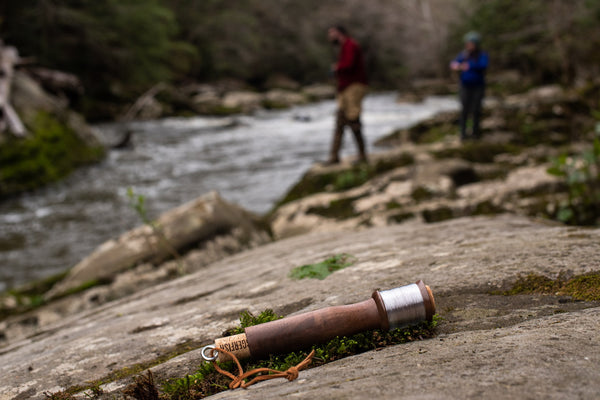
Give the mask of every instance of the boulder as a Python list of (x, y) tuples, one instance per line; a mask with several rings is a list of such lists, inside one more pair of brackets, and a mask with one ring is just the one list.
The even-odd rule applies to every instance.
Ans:
[(323, 100), (327, 99), (334, 98), (336, 94), (336, 88), (330, 85), (318, 84), (312, 84), (314, 85), (309, 85), (302, 88), (302, 91), (305, 95), (314, 100)]
[[(505, 296), (502, 291), (511, 287), (520, 275), (534, 273), (554, 279), (561, 272), (570, 276), (600, 271), (600, 230), (557, 226), (514, 215), (494, 217), (469, 217), (433, 224), (415, 222), (336, 233), (313, 233), (279, 241), (222, 259), (191, 275), (155, 286), (95, 309), (59, 318), (35, 335), (0, 347), (0, 399), (45, 399), (44, 392), (53, 393), (69, 388), (94, 386), (90, 382), (102, 382), (103, 398), (120, 398), (125, 387), (149, 365), (159, 388), (167, 380), (194, 373), (202, 361), (200, 349), (236, 324), (241, 311), (259, 312), (271, 307), (277, 314), (290, 315), (331, 306), (355, 303), (369, 298), (373, 290), (398, 287), (421, 279), (433, 289), (440, 320), (434, 338), (370, 351), (302, 372), (296, 381), (275, 380), (258, 384), (247, 390), (226, 391), (213, 397), (218, 399), (313, 398), (362, 398), (375, 395), (385, 399), (410, 398), (493, 398), (530, 396), (537, 398), (595, 398), (600, 390), (600, 301), (576, 301), (565, 295), (528, 293)], [(290, 269), (343, 253), (356, 257), (356, 263), (321, 280), (293, 280), (288, 277)]]
[(289, 90), (279, 89), (273, 89), (265, 93), (263, 103), (269, 108), (286, 108), (291, 106), (296, 105), (307, 103), (308, 100), (306, 96), (301, 93), (295, 92)]
[(223, 107), (230, 109), (238, 110), (245, 113), (251, 112), (256, 110), (260, 108), (262, 104), (263, 97), (260, 93), (249, 91), (233, 91), (225, 94), (222, 103)]
[(289, 77), (281, 74), (277, 74), (270, 76), (267, 80), (264, 85), (268, 90), (277, 89), (281, 89), (289, 91), (298, 91), (300, 88), (300, 84), (296, 81)]
[(191, 101), (195, 109), (200, 113), (209, 113), (213, 110), (218, 109), (221, 105), (221, 98), (216, 90), (207, 90), (196, 93), (192, 98)]
[(144, 225), (123, 234), (117, 239), (108, 241), (99, 246), (95, 251), (72, 268), (68, 275), (45, 295), (47, 299), (57, 298), (89, 284), (110, 280), (118, 274), (144, 262), (159, 263), (167, 258), (180, 257), (180, 250), (193, 247), (222, 233), (238, 228), (246, 232), (258, 229), (258, 218), (237, 206), (226, 202), (215, 191), (163, 214), (155, 223), (156, 229), (148, 225)]

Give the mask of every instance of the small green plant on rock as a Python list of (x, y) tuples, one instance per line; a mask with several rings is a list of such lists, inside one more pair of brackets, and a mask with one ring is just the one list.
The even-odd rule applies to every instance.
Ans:
[(334, 191), (338, 192), (346, 190), (355, 187), (359, 186), (368, 181), (372, 174), (372, 170), (370, 169), (368, 165), (364, 164), (361, 166), (341, 172), (336, 178), (333, 184)]
[(128, 188), (127, 192), (127, 196), (129, 200), (130, 207), (135, 211), (143, 222), (145, 224), (151, 228), (163, 247), (174, 259), (178, 261), (179, 269), (181, 270), (184, 268), (181, 264), (181, 256), (171, 243), (168, 240), (159, 224), (148, 217), (147, 210), (145, 203), (145, 197), (142, 195), (137, 195), (134, 193), (132, 188)]
[(348, 254), (337, 254), (319, 263), (303, 265), (295, 268), (288, 275), (293, 279), (315, 278), (321, 280), (322, 280), (335, 271), (348, 267), (356, 262), (356, 258)]

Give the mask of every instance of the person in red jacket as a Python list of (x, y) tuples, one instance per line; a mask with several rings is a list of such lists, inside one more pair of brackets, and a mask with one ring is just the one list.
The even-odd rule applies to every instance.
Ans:
[(367, 92), (367, 77), (362, 50), (356, 41), (350, 36), (345, 28), (341, 26), (335, 26), (328, 29), (329, 41), (340, 47), (338, 60), (332, 67), (332, 71), (337, 79), (337, 99), (338, 109), (336, 115), (336, 121), (334, 133), (328, 164), (339, 163), (339, 154), (345, 127), (349, 126), (353, 132), (359, 155), (359, 162), (367, 162), (367, 157), (360, 119), (362, 101)]

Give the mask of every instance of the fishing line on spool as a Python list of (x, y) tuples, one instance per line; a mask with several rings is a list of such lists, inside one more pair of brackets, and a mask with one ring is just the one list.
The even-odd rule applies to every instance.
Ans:
[(423, 300), (423, 296), (421, 291), (417, 284), (411, 284), (405, 286), (388, 290), (380, 291), (381, 298), (386, 308), (390, 325), (390, 329), (401, 327), (407, 325), (416, 320), (421, 320), (426, 318), (426, 308)]

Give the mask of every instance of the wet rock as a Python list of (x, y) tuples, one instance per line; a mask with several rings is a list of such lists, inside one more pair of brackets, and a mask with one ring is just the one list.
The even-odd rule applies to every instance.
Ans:
[(142, 226), (124, 234), (116, 240), (109, 240), (100, 246), (91, 254), (74, 267), (64, 279), (53, 287), (46, 295), (47, 299), (57, 298), (75, 290), (89, 283), (110, 280), (119, 273), (141, 263), (148, 262), (157, 264), (169, 257), (180, 257), (180, 251), (211, 239), (219, 234), (238, 228), (249, 234), (255, 230), (260, 229), (258, 218), (238, 207), (223, 200), (215, 191), (196, 200), (169, 211), (158, 218), (155, 229), (147, 225)]
[(264, 87), (268, 90), (276, 89), (280, 89), (288, 91), (292, 91), (296, 92), (301, 89), (301, 85), (298, 82), (287, 76), (279, 74), (277, 74), (269, 77), (265, 83)]
[(254, 111), (260, 108), (262, 104), (263, 97), (260, 93), (248, 91), (235, 91), (226, 93), (224, 96), (222, 102), (223, 107), (233, 110), (238, 110), (241, 112), (246, 113)]
[(297, 105), (307, 103), (307, 98), (302, 93), (294, 92), (289, 90), (277, 89), (273, 89), (265, 93), (263, 103), (267, 108), (287, 108), (293, 105)]
[(335, 97), (336, 91), (334, 87), (330, 85), (318, 84), (314, 84), (302, 88), (302, 92), (312, 100), (322, 100), (329, 99)]
[(221, 97), (216, 90), (208, 90), (196, 94), (192, 97), (191, 101), (194, 107), (198, 112), (202, 114), (206, 114), (210, 113), (214, 110), (218, 109), (221, 105)]

